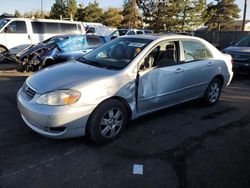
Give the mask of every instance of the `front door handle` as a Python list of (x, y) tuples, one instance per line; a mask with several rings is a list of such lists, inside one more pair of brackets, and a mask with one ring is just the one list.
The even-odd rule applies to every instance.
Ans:
[(175, 73), (180, 73), (184, 72), (184, 69), (180, 68), (177, 68), (175, 71)]
[(31, 36), (29, 35), (28, 34), (28, 39), (31, 40)]

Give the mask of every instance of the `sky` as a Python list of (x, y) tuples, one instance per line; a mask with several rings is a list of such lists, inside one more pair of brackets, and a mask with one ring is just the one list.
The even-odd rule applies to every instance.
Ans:
[[(41, 6), (41, 1), (43, 1), (43, 6), (45, 11), (49, 11), (54, 2), (54, 0), (0, 0), (0, 15), (5, 12), (13, 14), (15, 11), (16, 10), (17, 10), (22, 13), (31, 11), (40, 10)], [(106, 8), (111, 7), (121, 8), (123, 3), (123, 0), (97, 0), (97, 2), (99, 2), (100, 7), (104, 9), (108, 9)], [(243, 11), (244, 0), (236, 0), (236, 2), (242, 11)], [(78, 4), (82, 3), (85, 5), (86, 5), (91, 1), (95, 1), (93, 0), (77, 0)], [(250, 0), (246, 0), (248, 1), (247, 16), (247, 18), (250, 19)], [(240, 15), (242, 19), (242, 17), (243, 13), (241, 11)]]

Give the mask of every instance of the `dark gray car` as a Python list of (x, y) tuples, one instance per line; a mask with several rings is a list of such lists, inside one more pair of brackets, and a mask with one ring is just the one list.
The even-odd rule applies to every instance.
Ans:
[(250, 74), (250, 35), (246, 35), (248, 36), (243, 37), (240, 41), (235, 44), (234, 45), (224, 49), (223, 52), (231, 55), (233, 59), (234, 62), (233, 69), (236, 72), (245, 72), (249, 74)]

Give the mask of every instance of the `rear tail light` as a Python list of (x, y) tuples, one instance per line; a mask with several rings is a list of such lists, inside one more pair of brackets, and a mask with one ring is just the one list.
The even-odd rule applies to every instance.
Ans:
[(231, 64), (233, 65), (234, 64), (234, 60), (232, 58), (231, 60)]

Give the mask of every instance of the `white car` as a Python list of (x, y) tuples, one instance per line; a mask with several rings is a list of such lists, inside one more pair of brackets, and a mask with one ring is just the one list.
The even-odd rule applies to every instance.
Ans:
[(118, 137), (122, 130), (130, 119), (135, 119), (143, 115), (168, 107), (195, 99), (202, 98), (207, 105), (215, 105), (219, 99), (222, 87), (229, 85), (233, 76), (232, 67), (232, 59), (230, 55), (223, 54), (209, 43), (202, 39), (194, 37), (179, 35), (134, 35), (132, 36), (126, 36), (115, 39), (92, 51), (77, 61), (70, 61), (60, 65), (40, 71), (27, 79), (24, 85), (19, 91), (17, 95), (18, 105), (22, 118), (29, 127), (38, 133), (45, 136), (55, 138), (63, 138), (81, 136), (86, 134), (94, 141), (98, 143), (103, 143), (111, 141)]

